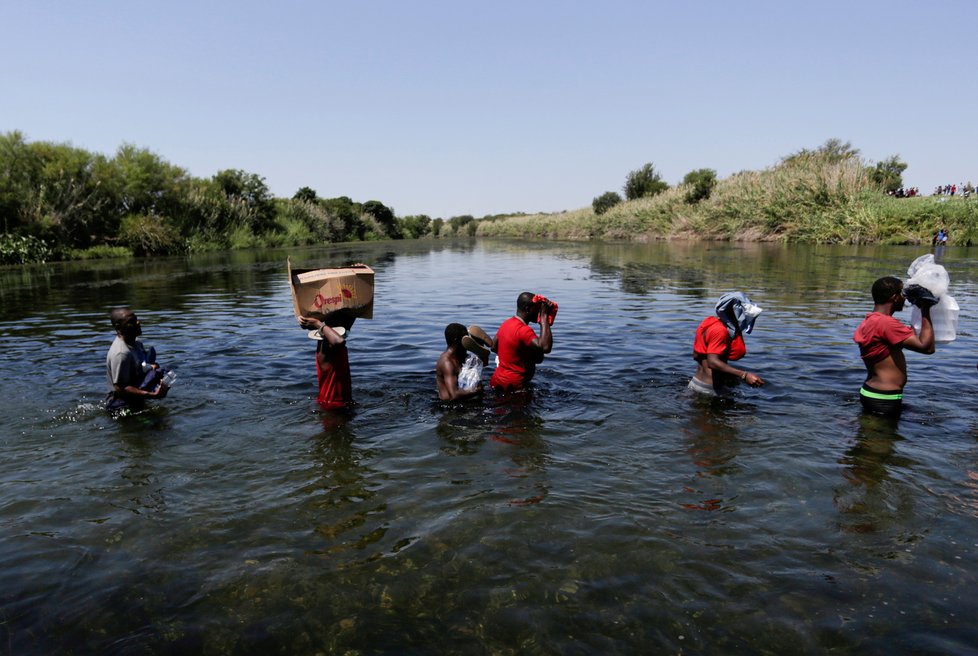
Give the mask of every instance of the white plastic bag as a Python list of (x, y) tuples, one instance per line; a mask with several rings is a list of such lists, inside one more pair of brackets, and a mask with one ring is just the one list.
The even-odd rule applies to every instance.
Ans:
[(905, 282), (905, 286), (916, 284), (928, 289), (933, 295), (939, 299), (947, 293), (949, 285), (949, 275), (943, 266), (935, 263), (933, 254), (926, 254), (915, 259), (911, 264), (907, 272), (909, 279)]
[(465, 362), (458, 376), (458, 381), (459, 389), (464, 390), (475, 388), (481, 381), (482, 377), (483, 363), (474, 353), (469, 353)]
[[(909, 277), (904, 286), (916, 284), (927, 289), (939, 299), (938, 303), (931, 307), (930, 315), (935, 337), (935, 342), (944, 344), (955, 340), (960, 308), (954, 298), (947, 294), (949, 286), (949, 275), (943, 266), (935, 263), (934, 254), (925, 254), (912, 262), (907, 272)], [(921, 312), (915, 305), (911, 314), (911, 324), (918, 335), (921, 327)]]

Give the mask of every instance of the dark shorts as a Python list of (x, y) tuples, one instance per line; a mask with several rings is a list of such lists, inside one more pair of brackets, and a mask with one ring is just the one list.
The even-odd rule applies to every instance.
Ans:
[(876, 389), (864, 384), (860, 390), (860, 401), (865, 411), (874, 414), (886, 416), (894, 416), (899, 415), (902, 409), (902, 390), (896, 391), (885, 391)]

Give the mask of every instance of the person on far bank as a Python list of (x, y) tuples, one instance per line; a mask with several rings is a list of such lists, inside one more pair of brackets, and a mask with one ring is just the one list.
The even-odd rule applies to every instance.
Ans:
[[(904, 349), (931, 355), (935, 352), (935, 338), (929, 310), (938, 301), (928, 290), (917, 285), (910, 285), (905, 291), (902, 281), (894, 277), (883, 277), (872, 285), (874, 308), (864, 319), (855, 331), (853, 339), (859, 347), (861, 357), (867, 370), (867, 377), (860, 390), (860, 401), (866, 412), (888, 416), (898, 416), (902, 409), (903, 390), (907, 380), (907, 369)], [(907, 299), (920, 308), (921, 318), (920, 334), (915, 334), (913, 329), (894, 318), (893, 314), (902, 310)]]
[[(552, 349), (553, 343), (551, 328), (557, 305), (548, 299), (530, 292), (523, 292), (518, 296), (516, 315), (506, 320), (499, 328), (492, 344), (492, 351), (498, 354), (498, 363), (490, 380), (491, 387), (496, 391), (509, 392), (522, 390), (530, 383), (535, 374), (536, 367)], [(536, 321), (540, 326), (539, 337), (528, 324)]]
[(687, 388), (699, 393), (711, 396), (724, 396), (729, 394), (734, 386), (742, 381), (753, 387), (761, 387), (766, 383), (756, 374), (733, 366), (728, 362), (740, 360), (747, 353), (743, 335), (751, 333), (756, 319), (762, 310), (740, 291), (722, 295), (715, 306), (715, 316), (705, 318), (699, 325), (694, 336), (693, 357), (697, 364), (697, 368)]
[(130, 308), (118, 308), (111, 311), (110, 317), (116, 336), (106, 356), (106, 370), (109, 392), (106, 398), (106, 406), (109, 411), (116, 413), (126, 410), (138, 410), (143, 408), (146, 401), (165, 398), (169, 388), (163, 380), (161, 370), (155, 363), (155, 357), (149, 358), (141, 342), (136, 339), (142, 334), (141, 322)]
[(311, 331), (307, 337), (317, 340), (316, 361), (317, 378), (319, 391), (317, 399), (321, 407), (328, 410), (334, 410), (346, 408), (352, 404), (352, 383), (346, 341), (349, 332), (356, 318), (350, 310), (340, 309), (326, 315), (322, 320), (312, 317), (298, 316), (298, 321), (301, 327)]
[(463, 401), (480, 396), (484, 392), (481, 379), (482, 369), (487, 363), (491, 343), (486, 334), (477, 326), (466, 327), (458, 323), (450, 323), (445, 329), (446, 349), (439, 358), (436, 365), (436, 385), (440, 401)]

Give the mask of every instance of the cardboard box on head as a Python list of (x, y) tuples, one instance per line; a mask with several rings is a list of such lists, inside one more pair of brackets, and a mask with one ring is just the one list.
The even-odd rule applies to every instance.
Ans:
[(357, 318), (372, 319), (374, 286), (374, 271), (366, 264), (357, 264), (341, 268), (309, 269), (293, 269), (290, 258), (287, 261), (289, 283), (296, 316), (304, 316), (322, 319), (329, 313), (339, 309), (349, 309)]

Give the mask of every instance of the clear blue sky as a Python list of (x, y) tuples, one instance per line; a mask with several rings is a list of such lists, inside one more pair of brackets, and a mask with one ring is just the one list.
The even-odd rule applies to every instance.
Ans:
[(937, 183), (978, 182), (978, 38), (978, 4), (971, 2), (789, 2), (493, 1), (383, 1), (69, 2), (11, 0), (0, 5), (0, 131), (21, 130), (29, 140), (65, 142), (110, 156), (123, 142), (145, 147), (196, 176), (208, 177), (224, 168), (239, 168), (263, 176), (276, 196), (290, 196), (302, 185), (325, 197), (347, 195), (358, 201), (381, 200), (401, 216), (422, 213), (435, 217), (578, 209), (606, 190), (620, 190), (628, 172), (651, 160), (671, 185), (696, 168), (714, 168), (721, 177), (746, 169), (761, 169), (802, 148), (815, 148), (831, 137), (851, 142), (870, 161), (898, 154), (909, 164), (903, 180), (929, 194)]

